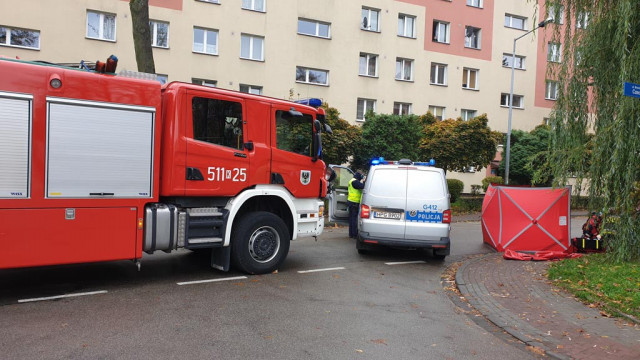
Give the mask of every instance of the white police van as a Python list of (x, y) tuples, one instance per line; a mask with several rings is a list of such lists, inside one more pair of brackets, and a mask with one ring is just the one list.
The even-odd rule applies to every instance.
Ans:
[[(359, 253), (363, 254), (374, 246), (381, 245), (395, 247), (433, 249), (433, 256), (441, 260), (450, 254), (450, 229), (451, 215), (449, 193), (443, 169), (434, 167), (434, 162), (420, 163), (405, 159), (395, 162), (388, 162), (381, 159), (372, 161), (366, 180), (362, 196), (358, 225), (359, 231), (356, 247)], [(339, 201), (343, 195), (334, 193), (330, 201), (330, 216), (344, 216), (340, 210)], [(347, 174), (343, 172), (345, 179)]]

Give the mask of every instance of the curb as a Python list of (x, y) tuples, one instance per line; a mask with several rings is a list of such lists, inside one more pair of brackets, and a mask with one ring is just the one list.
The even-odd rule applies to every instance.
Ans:
[(472, 291), (464, 279), (464, 273), (468, 266), (492, 256), (496, 256), (496, 252), (472, 259), (468, 260), (463, 260), (463, 264), (457, 270), (455, 277), (456, 286), (468, 304), (490, 322), (513, 337), (526, 345), (538, 348), (543, 350), (546, 356), (554, 359), (563, 360), (569, 360), (573, 358), (552, 351), (549, 346), (538, 341), (531, 340), (531, 336), (521, 331), (515, 329), (496, 313), (503, 310), (496, 306), (495, 311), (481, 311), (479, 302), (475, 300), (477, 296), (472, 293)]

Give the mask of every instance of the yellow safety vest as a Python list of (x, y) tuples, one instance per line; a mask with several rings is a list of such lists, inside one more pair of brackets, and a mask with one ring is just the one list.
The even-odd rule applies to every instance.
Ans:
[(362, 195), (362, 190), (360, 189), (356, 189), (352, 186), (352, 182), (356, 180), (355, 178), (354, 178), (349, 181), (348, 186), (348, 201), (356, 203), (360, 203)]

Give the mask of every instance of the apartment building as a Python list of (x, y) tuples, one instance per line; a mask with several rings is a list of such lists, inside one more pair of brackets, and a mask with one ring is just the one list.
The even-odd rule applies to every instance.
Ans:
[[(545, 11), (545, 2), (473, 0), (149, 0), (154, 59), (159, 80), (192, 82), (286, 99), (321, 98), (340, 111), (342, 117), (353, 123), (365, 122), (364, 114), (370, 109), (378, 113), (423, 114), (430, 111), (439, 118), (470, 118), (487, 112), (490, 128), (507, 132), (511, 63), (516, 63), (512, 129), (529, 130), (546, 121), (558, 86), (546, 76), (547, 61), (559, 61), (560, 45), (549, 43), (549, 29), (541, 29), (518, 41), (516, 55), (512, 58), (513, 39), (536, 27)], [(119, 70), (136, 70), (129, 5), (127, 0), (23, 0), (1, 2), (0, 7), (0, 56), (59, 63), (104, 60), (113, 53), (119, 58)], [(482, 180), (490, 170), (476, 172), (447, 174), (465, 181), (465, 191)]]

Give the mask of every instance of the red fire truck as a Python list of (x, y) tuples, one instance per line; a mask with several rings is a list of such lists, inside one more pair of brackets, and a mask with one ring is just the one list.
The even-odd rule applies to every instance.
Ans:
[(290, 241), (299, 237), (320, 235), (324, 227), (322, 198), (326, 195), (325, 165), (321, 159), (321, 129), (325, 129), (323, 110), (277, 99), (178, 82), (168, 84), (42, 63), (0, 59), (0, 268), (11, 268), (131, 259), (139, 266), (142, 253), (169, 252), (180, 248), (212, 250), (211, 266), (226, 271), (233, 264), (242, 271), (259, 274), (275, 271), (287, 256)]

